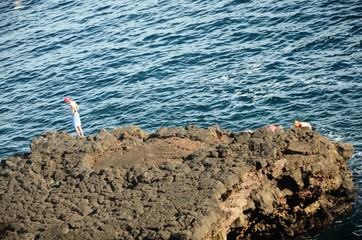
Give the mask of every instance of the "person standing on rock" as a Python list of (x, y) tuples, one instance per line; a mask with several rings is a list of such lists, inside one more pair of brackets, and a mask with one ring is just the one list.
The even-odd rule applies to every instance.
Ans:
[(78, 112), (79, 108), (78, 104), (74, 101), (72, 101), (69, 97), (65, 97), (64, 100), (65, 103), (69, 104), (71, 112), (72, 121), (72, 125), (76, 131), (78, 135), (80, 138), (84, 138), (83, 130), (82, 129), (81, 124), (80, 117)]

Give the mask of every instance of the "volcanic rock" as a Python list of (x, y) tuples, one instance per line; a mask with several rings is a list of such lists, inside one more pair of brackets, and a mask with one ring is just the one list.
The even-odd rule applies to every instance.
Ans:
[(103, 129), (98, 133), (82, 139), (73, 137), (66, 132), (50, 131), (32, 140), (30, 144), (31, 152), (2, 159), (0, 171), (0, 239), (197, 239), (281, 239), (291, 237), (324, 228), (329, 225), (338, 217), (347, 213), (351, 210), (355, 192), (351, 171), (347, 168), (347, 162), (353, 153), (353, 145), (346, 143), (332, 142), (316, 132), (305, 129), (278, 129), (275, 133), (264, 127), (251, 132), (234, 132), (223, 130), (216, 126), (201, 129), (195, 126), (162, 128), (153, 133), (148, 133), (135, 126), (130, 126), (107, 130)]

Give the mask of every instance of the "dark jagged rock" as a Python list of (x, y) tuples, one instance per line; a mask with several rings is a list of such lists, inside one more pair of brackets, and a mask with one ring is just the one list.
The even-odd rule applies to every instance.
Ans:
[(154, 133), (146, 133), (134, 125), (108, 131), (103, 129), (97, 134), (81, 139), (76, 139), (66, 132), (50, 131), (32, 140), (30, 144), (31, 152), (7, 158), (1, 162), (0, 177), (0, 239), (221, 239), (279, 239), (294, 236), (326, 227), (337, 217), (350, 212), (355, 193), (351, 172), (345, 164), (354, 152), (352, 144), (332, 142), (315, 132), (302, 129), (278, 129), (275, 133), (264, 127), (255, 131), (238, 133), (222, 130), (217, 125), (204, 129), (193, 126), (160, 129)]

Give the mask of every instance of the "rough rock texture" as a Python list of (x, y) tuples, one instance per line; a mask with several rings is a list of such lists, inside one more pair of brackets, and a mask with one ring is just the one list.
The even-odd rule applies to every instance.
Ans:
[(337, 217), (348, 212), (351, 208), (355, 193), (351, 172), (345, 165), (353, 153), (352, 144), (332, 142), (315, 132), (303, 129), (279, 130), (275, 133), (266, 128), (260, 128), (253, 132), (233, 132), (222, 130), (215, 126), (204, 129), (193, 126), (182, 128), (162, 128), (154, 133), (146, 133), (134, 125), (107, 131), (102, 129), (98, 134), (77, 140), (65, 132), (47, 132), (31, 141), (31, 152), (5, 159), (1, 162), (0, 177), (0, 239), (197, 239), (281, 239), (326, 227)]

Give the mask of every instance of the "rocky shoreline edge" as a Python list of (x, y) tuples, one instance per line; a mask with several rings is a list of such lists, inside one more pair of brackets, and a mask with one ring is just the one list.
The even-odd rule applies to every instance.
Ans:
[(275, 133), (265, 126), (250, 132), (234, 132), (220, 129), (217, 125), (202, 129), (196, 126), (161, 128), (153, 133), (148, 133), (136, 126), (128, 126), (109, 130), (102, 129), (99, 133), (82, 139), (76, 138), (65, 132), (49, 131), (30, 141), (30, 152), (6, 158), (1, 161), (0, 176), (0, 239), (201, 239), (219, 240), (234, 239), (281, 239), (295, 236), (327, 227), (338, 217), (346, 214), (351, 210), (356, 191), (347, 162), (353, 154), (353, 146), (347, 143), (333, 142), (316, 132), (305, 129), (277, 129)]

